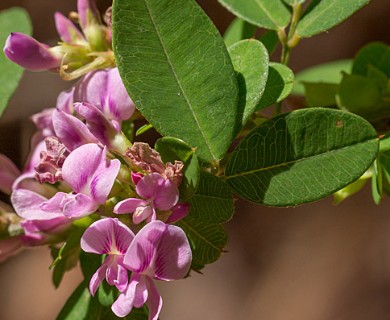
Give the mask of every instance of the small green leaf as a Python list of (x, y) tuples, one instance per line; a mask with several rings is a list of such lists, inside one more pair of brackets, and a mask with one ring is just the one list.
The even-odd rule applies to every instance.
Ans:
[(192, 269), (199, 271), (207, 264), (209, 264), (215, 261), (220, 257), (227, 242), (227, 236), (223, 226), (217, 223), (213, 223), (197, 220), (190, 215), (176, 224), (183, 229), (189, 240), (192, 252)]
[(265, 108), (271, 105), (279, 102), (283, 100), (291, 93), (294, 83), (294, 75), (291, 69), (286, 66), (282, 64), (271, 62), (269, 65), (269, 69), (268, 78), (264, 92), (262, 97), (258, 105), (257, 104), (256, 110), (260, 110)]
[(375, 204), (379, 205), (380, 202), (382, 198), (382, 183), (383, 185), (382, 176), (382, 170), (380, 162), (376, 161), (374, 161), (373, 167), (372, 172), (373, 170), (372, 179), (372, 194)]
[(138, 136), (148, 131), (153, 128), (153, 125), (148, 123), (142, 126), (136, 131), (135, 136)]
[(52, 264), (50, 265), (50, 269), (53, 269), (52, 280), (55, 287), (58, 288), (63, 278), (65, 272), (70, 270), (74, 268), (77, 264), (79, 259), (80, 249), (80, 239), (84, 229), (75, 228), (69, 235), (63, 245), (58, 249), (52, 246), (51, 253), (53, 260)]
[(361, 48), (355, 57), (352, 69), (352, 73), (358, 75), (364, 76), (368, 76), (368, 70), (369, 66), (374, 67), (384, 73), (388, 77), (390, 77), (390, 47), (383, 43), (377, 42), (373, 42)]
[(345, 200), (347, 198), (355, 194), (361, 190), (365, 185), (372, 175), (371, 170), (368, 170), (362, 177), (343, 188), (337, 191), (333, 194), (334, 201), (333, 202), (334, 204), (338, 204)]
[(306, 102), (308, 107), (328, 107), (337, 105), (336, 100), (336, 96), (338, 92), (338, 85), (334, 84), (326, 83), (304, 83), (305, 89), (305, 96)]
[(314, 2), (317, 5), (310, 7), (310, 12), (303, 16), (297, 27), (296, 32), (300, 37), (310, 37), (314, 35), (328, 30), (342, 22), (362, 7), (369, 3), (370, 0), (347, 0), (349, 1), (341, 0), (322, 0)]
[(227, 183), (220, 178), (207, 173), (202, 173), (200, 177), (200, 181), (198, 189), (195, 195), (190, 201), (190, 216), (198, 221), (206, 221), (214, 223), (224, 223), (228, 221), (232, 218), (234, 211), (234, 203), (231, 191)]
[(239, 125), (237, 126), (239, 130), (244, 127), (247, 121), (251, 116), (254, 111), (264, 92), (268, 76), (268, 69), (269, 59), (267, 50), (261, 42), (253, 39), (241, 40), (228, 48), (237, 77), (239, 89), (238, 117)]
[(341, 82), (343, 73), (350, 73), (352, 68), (352, 60), (340, 60), (315, 66), (304, 70), (295, 75), (295, 83), (293, 88), (292, 93), (298, 95), (305, 95), (305, 89), (303, 83), (318, 83), (323, 82), (331, 84), (338, 84)]
[(113, 46), (118, 67), (126, 89), (141, 113), (162, 135), (171, 136), (184, 140), (190, 145), (197, 148), (197, 154), (203, 161), (210, 162), (222, 159), (234, 138), (238, 97), (238, 88), (234, 70), (224, 43), (217, 29), (194, 0), (116, 0), (113, 5)]
[(198, 185), (199, 178), (200, 172), (198, 160), (196, 155), (193, 149), (187, 144), (183, 141), (175, 138), (169, 137), (165, 137), (158, 139), (155, 145), (155, 149), (159, 152), (164, 163), (169, 162), (174, 163), (176, 159), (182, 161), (184, 165), (183, 174), (183, 179), (181, 184), (179, 188), (180, 194), (181, 199), (186, 200), (192, 197), (196, 190)]
[(362, 76), (353, 74), (351, 75), (345, 74), (340, 84), (339, 89), (338, 100), (340, 107), (354, 113), (360, 115), (369, 120), (377, 120), (388, 115), (388, 108), (382, 108), (381, 101), (381, 92), (376, 83), (369, 79)]
[(273, 206), (287, 206), (296, 205), (321, 199), (344, 187), (359, 178), (369, 167), (375, 158), (378, 150), (378, 141), (375, 130), (367, 121), (353, 114), (337, 110), (322, 108), (314, 108), (294, 111), (274, 118), (256, 128), (244, 138), (232, 154), (226, 168), (226, 179), (235, 192), (242, 197), (253, 202)]
[(255, 36), (256, 28), (257, 27), (239, 18), (235, 18), (231, 23), (227, 29), (224, 34), (224, 40), (227, 47), (241, 40), (251, 38)]
[[(12, 62), (7, 59), (3, 52), (0, 52), (0, 59), (0, 117), (7, 106), (9, 100), (16, 89), (21, 78), (24, 70), (23, 68)], [(31, 22), (28, 13), (23, 9), (17, 7), (6, 10), (0, 12), (0, 47), (4, 48), (6, 39), (11, 32), (20, 32), (31, 36), (32, 30)]]
[(106, 282), (108, 281), (103, 281), (101, 285), (99, 287), (97, 293), (97, 297), (100, 304), (105, 307), (111, 307), (111, 306), (114, 302), (119, 294), (118, 290), (115, 286), (111, 286)]
[(389, 80), (387, 76), (383, 72), (376, 68), (370, 65), (368, 67), (368, 72), (367, 77), (376, 84), (379, 89), (381, 93), (381, 95), (386, 95), (389, 89)]
[(284, 5), (281, 0), (244, 0), (246, 1), (238, 0), (217, 0), (226, 8), (235, 15), (248, 22), (262, 28), (276, 30), (287, 27), (291, 15), (289, 11)]

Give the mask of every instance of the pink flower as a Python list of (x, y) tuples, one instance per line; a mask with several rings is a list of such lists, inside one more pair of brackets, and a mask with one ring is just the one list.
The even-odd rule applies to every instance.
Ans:
[(139, 180), (136, 186), (136, 193), (144, 199), (134, 198), (129, 198), (119, 202), (114, 208), (114, 213), (120, 214), (133, 213), (133, 222), (137, 224), (145, 220), (150, 221), (156, 220), (156, 210), (167, 211), (172, 209), (177, 204), (179, 197), (179, 191), (177, 185), (170, 180), (165, 178), (158, 173), (152, 173), (145, 176)]
[(107, 218), (95, 222), (86, 230), (81, 239), (81, 248), (86, 252), (98, 254), (106, 254), (107, 256), (101, 267), (95, 272), (90, 281), (89, 289), (92, 295), (94, 296), (99, 286), (104, 279), (104, 277), (111, 286), (115, 285), (121, 293), (126, 289), (128, 282), (128, 272), (123, 263), (124, 256), (130, 244), (134, 237), (134, 233), (125, 225), (116, 218)]
[(121, 122), (130, 118), (134, 112), (135, 106), (128, 94), (123, 84), (117, 68), (112, 69), (108, 69), (95, 71), (88, 74), (80, 81), (78, 83), (75, 89), (74, 100), (76, 102), (87, 102), (97, 107), (105, 116), (109, 120), (113, 122), (113, 124), (119, 132), (121, 126)]
[(111, 307), (113, 311), (118, 317), (123, 317), (129, 314), (134, 306), (138, 308), (146, 303), (149, 310), (149, 320), (157, 320), (162, 306), (162, 299), (152, 279), (167, 281), (176, 280), (185, 277), (189, 270), (191, 264), (192, 256), (191, 250), (186, 236), (182, 229), (176, 226), (171, 225), (167, 225), (160, 221), (155, 221), (148, 224), (135, 236), (126, 253), (123, 262), (124, 264), (132, 273), (128, 286), (120, 295)]
[(66, 159), (62, 167), (62, 175), (63, 179), (72, 189), (74, 193), (70, 194), (59, 192), (49, 200), (44, 202), (40, 207), (43, 210), (49, 212), (62, 212), (67, 218), (79, 218), (95, 212), (99, 206), (105, 203), (113, 185), (120, 168), (120, 161), (116, 159), (110, 160), (107, 159), (106, 148), (103, 149), (95, 144), (86, 144), (72, 151)]

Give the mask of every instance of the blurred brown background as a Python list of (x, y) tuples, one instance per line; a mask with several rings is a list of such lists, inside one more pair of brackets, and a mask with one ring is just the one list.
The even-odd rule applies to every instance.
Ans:
[[(203, 275), (193, 274), (189, 279), (172, 283), (161, 283), (160, 288), (164, 301), (161, 319), (176, 320), (234, 320), (239, 319), (258, 320), (390, 320), (390, 201), (386, 199), (379, 207), (374, 205), (370, 197), (370, 191), (367, 187), (363, 192), (336, 207), (328, 199), (296, 208), (280, 209), (261, 207), (242, 202), (237, 202), (237, 212), (232, 222), (227, 225), (230, 237), (228, 252), (216, 263), (205, 268)], [(0, 320), (53, 320), (68, 296), (81, 280), (80, 271), (75, 270), (68, 274), (59, 290), (54, 290), (51, 280), (49, 251), (45, 248), (30, 250), (0, 265)], [(370, 4), (341, 25), (321, 35), (305, 40), (292, 52), (291, 66), (294, 71), (316, 64), (337, 59), (351, 58), (361, 46), (371, 41), (382, 41), (390, 44), (390, 0), (373, 0)], [(21, 165), (28, 146), (28, 137), (31, 133), (32, 127), (28, 120), (29, 116), (45, 107), (54, 107), (58, 92), (70, 86), (53, 74), (26, 72), (20, 86), (4, 116), (0, 121), (0, 152), (10, 155)], [(57, 10), (66, 13), (76, 8), (76, 0), (1, 0), (0, 10), (13, 6), (21, 6), (27, 9), (32, 17), (35, 37), (41, 41), (52, 44), (58, 40), (54, 27), (53, 13)], [(233, 18), (214, 0), (198, 0), (202, 6), (222, 32)], [(104, 11), (110, 1), (98, 1), (99, 7)]]

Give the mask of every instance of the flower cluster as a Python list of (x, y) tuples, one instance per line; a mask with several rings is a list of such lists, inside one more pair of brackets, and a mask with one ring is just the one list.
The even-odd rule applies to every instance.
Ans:
[(13, 208), (0, 202), (0, 262), (24, 247), (49, 244), (56, 245), (62, 242), (72, 231), (76, 221), (89, 215), (89, 222), (80, 240), (81, 249), (86, 252), (106, 256), (104, 262), (90, 280), (89, 290), (93, 296), (104, 279), (118, 290), (118, 297), (111, 308), (117, 316), (123, 317), (130, 313), (133, 307), (148, 306), (149, 319), (157, 319), (162, 306), (162, 300), (154, 284), (154, 279), (167, 281), (180, 279), (186, 276), (191, 265), (192, 253), (186, 236), (182, 229), (171, 224), (188, 215), (189, 204), (180, 201), (179, 187), (182, 181), (183, 163), (179, 161), (164, 163), (159, 153), (144, 143), (130, 143), (131, 138), (122, 133), (124, 123), (131, 123), (135, 108), (112, 61), (103, 60), (112, 56), (110, 26), (103, 25), (93, 1), (79, 0), (77, 19), (81, 27), (81, 32), (68, 18), (57, 12), (55, 16), (56, 25), (62, 41), (58, 46), (50, 48), (25, 35), (11, 34), (3, 51), (9, 59), (30, 70), (58, 69), (65, 80), (84, 75), (71, 89), (60, 94), (55, 108), (46, 109), (31, 118), (38, 130), (31, 139), (31, 151), (22, 173), (7, 157), (0, 155), (0, 191), (10, 196)]

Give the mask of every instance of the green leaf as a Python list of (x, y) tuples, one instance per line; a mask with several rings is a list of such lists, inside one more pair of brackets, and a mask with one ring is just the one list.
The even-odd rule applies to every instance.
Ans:
[(183, 141), (175, 138), (169, 137), (164, 137), (157, 140), (155, 145), (155, 149), (159, 152), (164, 163), (169, 162), (174, 163), (176, 159), (182, 161), (184, 165), (183, 174), (183, 179), (181, 184), (179, 188), (180, 194), (181, 199), (186, 200), (192, 197), (196, 190), (198, 185), (199, 178), (200, 172), (198, 160), (196, 155), (193, 149), (187, 144)]
[(128, 316), (119, 318), (112, 311), (110, 307), (101, 305), (97, 297), (92, 297), (88, 288), (89, 281), (85, 280), (78, 286), (66, 302), (56, 319), (57, 320), (113, 320), (117, 319), (130, 320), (148, 320), (148, 313), (146, 308), (133, 308), (131, 312)]
[(239, 123), (238, 127), (239, 131), (246, 123), (254, 111), (264, 92), (268, 76), (268, 69), (269, 59), (267, 50), (263, 44), (257, 40), (251, 39), (249, 40), (242, 40), (229, 47), (229, 53), (231, 57), (234, 68), (236, 72), (239, 89), (238, 118)]
[(389, 82), (389, 78), (383, 72), (376, 68), (370, 65), (368, 67), (368, 72), (367, 77), (376, 84), (376, 86), (380, 89), (381, 95), (386, 95), (389, 89), (388, 86)]
[(341, 81), (343, 72), (350, 73), (352, 66), (352, 60), (340, 60), (315, 66), (304, 70), (295, 75), (295, 83), (293, 88), (292, 93), (298, 95), (304, 95), (305, 93), (304, 83), (318, 83), (323, 82), (333, 84), (339, 84)]
[(336, 100), (336, 96), (338, 92), (338, 85), (334, 84), (326, 83), (304, 83), (305, 89), (305, 97), (307, 106), (312, 107), (324, 107), (335, 106), (337, 105)]
[(80, 239), (84, 229), (75, 228), (69, 235), (66, 240), (63, 244), (60, 249), (53, 247), (51, 249), (51, 254), (53, 259), (53, 263), (51, 264), (50, 269), (54, 268), (53, 269), (52, 280), (55, 288), (58, 288), (63, 278), (65, 272), (75, 268), (79, 260), (80, 248)]
[(224, 156), (234, 137), (238, 96), (238, 88), (234, 70), (224, 43), (218, 31), (199, 6), (192, 0), (116, 0), (113, 5), (113, 45), (116, 59), (121, 76), (129, 94), (145, 118), (163, 135), (172, 136), (183, 140), (193, 147), (197, 147), (197, 155), (206, 162), (219, 160)]
[(355, 57), (352, 69), (352, 73), (357, 75), (366, 76), (368, 75), (369, 66), (375, 67), (377, 69), (381, 71), (388, 77), (390, 77), (390, 47), (383, 43), (377, 42), (373, 42), (361, 48)]
[(190, 201), (190, 216), (198, 221), (206, 221), (214, 223), (224, 223), (228, 221), (232, 218), (234, 211), (234, 203), (231, 191), (227, 183), (220, 178), (207, 173), (202, 173), (200, 177), (200, 181), (198, 189), (195, 195)]
[[(23, 68), (12, 62), (7, 59), (3, 52), (0, 52), (0, 59), (0, 117), (7, 106), (9, 100), (16, 89), (21, 78), (24, 70)], [(6, 39), (11, 32), (20, 32), (31, 36), (32, 30), (31, 22), (27, 12), (24, 9), (16, 7), (6, 10), (0, 12), (0, 47), (4, 48)]]
[(262, 28), (276, 30), (287, 27), (291, 15), (289, 11), (284, 5), (281, 0), (244, 0), (246, 1), (238, 0), (217, 0), (226, 8), (235, 15), (248, 22)]
[(362, 76), (353, 74), (351, 75), (345, 74), (340, 84), (339, 89), (338, 100), (340, 107), (349, 111), (360, 115), (367, 119), (374, 121), (388, 115), (388, 108), (382, 108), (381, 101), (381, 92), (375, 82)]
[(341, 0), (322, 0), (320, 1), (316, 1), (316, 5), (310, 8), (310, 12), (303, 16), (297, 27), (296, 32), (300, 37), (310, 37), (316, 34), (326, 31), (342, 22), (363, 6), (369, 3), (370, 0), (347, 0), (349, 1)]
[(359, 178), (359, 179), (355, 181), (343, 188), (335, 192), (333, 196), (334, 200), (333, 202), (334, 204), (338, 204), (345, 200), (347, 198), (355, 194), (361, 190), (365, 185), (366, 184), (368, 179), (370, 179), (372, 175), (371, 170), (369, 170), (364, 174)]
[(259, 103), (256, 108), (256, 110), (260, 110), (283, 100), (291, 93), (294, 83), (294, 75), (291, 69), (286, 66), (282, 64), (271, 62), (269, 65), (268, 79), (266, 85), (263, 95)]
[(194, 218), (190, 215), (176, 224), (183, 229), (189, 240), (192, 252), (192, 269), (199, 271), (207, 264), (209, 264), (217, 260), (223, 252), (223, 248), (227, 245), (227, 236), (223, 226), (217, 223), (212, 223), (205, 221), (200, 221)]
[(383, 182), (382, 175), (382, 169), (379, 161), (374, 161), (373, 167), (372, 172), (373, 170), (372, 178), (372, 182), (371, 186), (373, 199), (375, 203), (375, 204), (379, 205), (380, 202), (382, 198), (382, 186)]
[(321, 108), (313, 108), (294, 111), (274, 118), (257, 127), (243, 139), (231, 156), (226, 167), (226, 177), (229, 184), (238, 195), (253, 202), (273, 206), (289, 206), (318, 200), (329, 195), (342, 188), (359, 178), (368, 168), (376, 157), (378, 146), (378, 141), (375, 130), (367, 121), (353, 114), (337, 110)]
[(248, 39), (254, 37), (256, 30), (256, 26), (253, 25), (239, 18), (235, 18), (226, 30), (224, 34), (224, 40), (227, 47), (243, 39)]
[(270, 56), (273, 53), (279, 43), (279, 39), (276, 31), (268, 31), (266, 32), (258, 38), (259, 42), (260, 40), (266, 48)]

